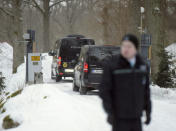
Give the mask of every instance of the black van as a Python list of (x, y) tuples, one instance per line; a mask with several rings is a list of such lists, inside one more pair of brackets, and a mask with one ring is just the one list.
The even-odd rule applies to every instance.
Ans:
[(62, 39), (58, 41), (57, 46), (57, 63), (56, 78), (56, 82), (60, 81), (62, 78), (63, 77), (73, 77), (74, 68), (78, 61), (78, 59), (80, 55), (81, 47), (85, 45), (95, 45), (95, 43), (93, 39), (88, 39), (83, 36), (77, 35), (70, 35), (72, 36), (67, 36), (67, 37)]
[[(103, 75), (102, 63), (105, 58), (110, 57), (113, 55), (115, 55), (119, 54), (120, 50), (120, 47), (116, 46), (94, 46), (89, 45), (82, 47), (80, 55), (78, 64), (75, 67), (74, 71), (73, 86), (73, 91), (78, 91), (83, 95), (87, 93), (87, 91), (92, 90), (98, 89), (98, 87), (101, 81), (102, 73)], [(111, 64), (110, 62), (109, 64)]]

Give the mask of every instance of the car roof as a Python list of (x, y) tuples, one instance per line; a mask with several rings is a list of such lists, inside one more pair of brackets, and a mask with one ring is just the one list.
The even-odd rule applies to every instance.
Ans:
[[(74, 37), (65, 37), (60, 40), (64, 40), (75, 39), (78, 39), (78, 38)], [(79, 39), (84, 40), (92, 40), (94, 39), (86, 38), (80, 38)]]
[(77, 37), (81, 38), (85, 38), (85, 36), (76, 34), (72, 34), (65, 37), (76, 37), (77, 39)]
[(81, 48), (89, 48), (102, 47), (119, 47), (120, 49), (120, 46), (114, 45), (86, 45)]
[(106, 46), (108, 45), (84, 45), (81, 49), (81, 51), (86, 52), (88, 52), (92, 49), (98, 47), (108, 47), (106, 48), (111, 47), (119, 48), (120, 50), (120, 46), (114, 45), (113, 46), (111, 45)]

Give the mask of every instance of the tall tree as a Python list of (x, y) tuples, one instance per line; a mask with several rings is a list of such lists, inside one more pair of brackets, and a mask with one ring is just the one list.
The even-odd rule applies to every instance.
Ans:
[(9, 41), (12, 42), (13, 50), (13, 72), (15, 73), (17, 69), (17, 68), (20, 64), (24, 62), (24, 43), (23, 43), (19, 41), (23, 41), (23, 21), (22, 12), (24, 5), (24, 1), (22, 0), (2, 0), (0, 4), (0, 8), (1, 12), (3, 12), (6, 16), (10, 18), (9, 21), (8, 26), (10, 26), (10, 28), (7, 33), (11, 40)]
[(175, 35), (176, 33), (176, 22), (173, 21), (176, 21), (176, 0), (169, 0), (167, 4), (167, 14), (165, 18), (165, 19), (167, 22), (167, 33), (168, 41), (168, 45), (172, 43), (175, 43), (176, 41)]
[(140, 36), (139, 33), (138, 27), (140, 27), (140, 16), (141, 18), (140, 14), (141, 0), (130, 0), (129, 3), (128, 7), (129, 5), (129, 18), (130, 16), (129, 22), (130, 20), (129, 25), (129, 32), (130, 32), (138, 36)]
[(160, 59), (158, 55), (157, 54), (158, 50), (158, 46), (161, 45), (166, 45), (167, 40), (166, 35), (166, 31), (165, 33), (166, 27), (165, 15), (166, 7), (167, 3), (165, 2), (168, 0), (145, 0), (146, 16), (146, 26), (148, 33), (150, 33), (152, 36), (152, 52), (151, 69), (153, 81), (155, 78), (155, 76), (158, 71), (158, 67)]
[(53, 10), (52, 17), (53, 20), (58, 23), (58, 24), (62, 29), (64, 33), (68, 34), (72, 34), (76, 32), (75, 30), (78, 19), (80, 19), (83, 15), (86, 9), (85, 0), (73, 0), (71, 1), (65, 1), (65, 4), (63, 5), (60, 4), (59, 7), (55, 7)]
[[(48, 51), (50, 48), (50, 15), (52, 11), (52, 7), (53, 8), (57, 5), (67, 0), (53, 0), (55, 1), (49, 0), (32, 0), (33, 4), (38, 10), (39, 11), (40, 11), (43, 17), (43, 49), (44, 51)], [(40, 6), (43, 5), (43, 7)]]
[(111, 1), (103, 1), (103, 5), (101, 17), (102, 17), (102, 21), (103, 31), (104, 44), (108, 44), (109, 43), (110, 35), (108, 30), (110, 29), (108, 29), (110, 24), (109, 21), (110, 23), (109, 19), (110, 20), (109, 16), (109, 12), (110, 8), (109, 7), (111, 6), (111, 2), (113, 1), (109, 0)]
[(119, 1), (114, 0), (110, 0), (106, 1), (107, 0), (101, 0), (103, 1), (99, 1), (101, 10), (100, 11), (102, 21), (101, 22), (103, 29), (103, 33), (104, 43), (119, 44), (121, 39), (123, 35), (127, 33), (131, 33), (135, 34), (139, 36), (139, 32), (138, 28), (140, 25), (140, 9), (141, 1), (139, 0), (135, 1), (123, 0), (117, 0)]

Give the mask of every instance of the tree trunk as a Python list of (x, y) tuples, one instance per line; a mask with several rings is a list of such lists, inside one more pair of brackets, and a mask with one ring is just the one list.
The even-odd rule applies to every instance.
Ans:
[(163, 45), (161, 44), (165, 45), (166, 40), (165, 31), (165, 20), (164, 20), (166, 4), (166, 0), (147, 0), (145, 1), (146, 13), (146, 24), (148, 32), (152, 35), (152, 55), (151, 66), (151, 70), (153, 81), (155, 78), (155, 76), (158, 71), (158, 67), (160, 59), (158, 55), (159, 49), (158, 51), (158, 46)]
[(44, 12), (43, 15), (43, 41), (44, 39), (43, 43), (43, 47), (44, 51), (49, 51), (50, 49), (50, 13), (49, 4), (50, 0), (44, 0), (43, 3)]
[(24, 50), (25, 44), (21, 42), (18, 41), (23, 41), (23, 29), (22, 12), (21, 8), (22, 4), (22, 0), (15, 0), (12, 2), (14, 17), (11, 19), (13, 19), (14, 31), (13, 29), (14, 33), (13, 31), (15, 37), (13, 45), (13, 73), (16, 73), (17, 69), (18, 66), (24, 62)]
[(103, 30), (103, 40), (104, 44), (108, 44), (109, 42), (109, 33), (108, 29), (109, 21), (108, 9), (108, 5), (106, 3), (103, 8), (102, 16), (103, 22), (102, 20)]
[(141, 6), (140, 0), (133, 0), (129, 2), (129, 18), (130, 16), (129, 22), (130, 20), (129, 25), (129, 32), (134, 34), (138, 36), (139, 38), (140, 34), (138, 28), (139, 26), (140, 28), (140, 16), (141, 18), (140, 13), (140, 4)]

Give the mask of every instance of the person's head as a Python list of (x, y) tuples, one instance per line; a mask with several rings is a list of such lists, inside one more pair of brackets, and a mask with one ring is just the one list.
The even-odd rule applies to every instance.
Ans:
[(131, 34), (129, 34), (125, 35), (122, 39), (121, 48), (121, 54), (124, 58), (129, 59), (130, 59), (136, 56), (138, 50), (139, 44), (139, 42), (136, 36)]

